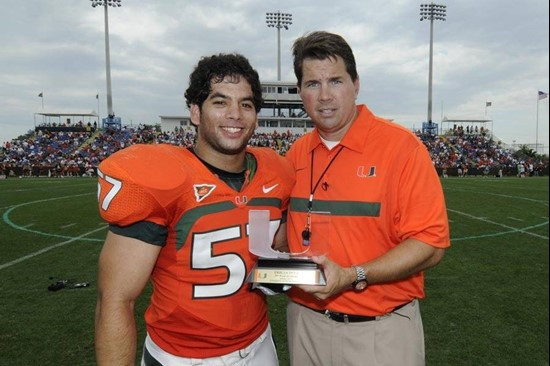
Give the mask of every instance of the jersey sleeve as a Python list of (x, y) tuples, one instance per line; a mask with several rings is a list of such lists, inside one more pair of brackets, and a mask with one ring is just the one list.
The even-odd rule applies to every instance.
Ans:
[(397, 226), (398, 234), (401, 240), (413, 238), (435, 247), (444, 248), (450, 246), (450, 238), (447, 213), (443, 192), (439, 178), (427, 151), (424, 146), (418, 145), (411, 153), (405, 163), (399, 181), (399, 191), (398, 195), (400, 218)]
[(136, 238), (154, 244), (160, 244), (165, 240), (170, 219), (169, 209), (167, 207), (170, 201), (170, 197), (175, 198), (178, 192), (174, 191), (173, 186), (167, 186), (166, 180), (178, 180), (177, 175), (169, 176), (170, 170), (163, 156), (158, 156), (153, 149), (144, 149), (128, 148), (112, 155), (98, 166), (98, 198), (99, 212), (102, 218), (111, 225), (111, 230), (118, 234)]

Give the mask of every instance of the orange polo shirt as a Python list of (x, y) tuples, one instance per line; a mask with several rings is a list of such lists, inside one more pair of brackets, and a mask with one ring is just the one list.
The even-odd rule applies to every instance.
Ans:
[[(322, 177), (313, 195), (312, 212), (330, 212), (330, 225), (318, 224), (317, 233), (315, 220), (312, 225), (312, 247), (320, 240), (328, 245), (327, 254), (330, 259), (344, 267), (365, 263), (382, 255), (410, 237), (439, 248), (444, 248), (450, 245), (448, 221), (442, 187), (425, 146), (409, 131), (401, 126), (375, 116), (363, 104), (358, 107), (359, 115), (338, 145), (330, 151), (321, 141), (317, 130), (307, 134), (295, 142), (286, 155), (296, 171), (296, 184), (292, 191), (287, 225), (289, 245), (292, 252), (301, 252), (306, 248), (302, 244), (302, 232), (306, 225), (308, 199), (311, 191), (334, 156), (338, 154)], [(397, 306), (416, 298), (424, 298), (423, 274), (419, 273), (406, 279), (394, 282), (370, 285), (364, 292), (344, 291), (322, 302), (294, 287), (289, 294), (292, 300), (312, 308), (330, 310), (349, 314), (375, 316), (387, 313)]]

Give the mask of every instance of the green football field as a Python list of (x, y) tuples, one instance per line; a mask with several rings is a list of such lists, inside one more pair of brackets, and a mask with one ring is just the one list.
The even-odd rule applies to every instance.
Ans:
[[(549, 365), (548, 290), (549, 238), (548, 209), (549, 181), (547, 177), (537, 178), (450, 178), (443, 181), (451, 229), (452, 245), (439, 265), (426, 273), (426, 297), (421, 304), (425, 330), (427, 365), (447, 365)], [(94, 365), (93, 326), (96, 290), (97, 259), (106, 231), (106, 225), (99, 217), (96, 207), (96, 180), (88, 178), (42, 179), (0, 179), (0, 365)], [(269, 298), (271, 320), (282, 365), (288, 365), (285, 334), (285, 295)], [(140, 353), (144, 335), (143, 312), (147, 304), (149, 287), (137, 304)], [(89, 282), (89, 287), (67, 288), (53, 292), (46, 288), (62, 278), (76, 283)]]

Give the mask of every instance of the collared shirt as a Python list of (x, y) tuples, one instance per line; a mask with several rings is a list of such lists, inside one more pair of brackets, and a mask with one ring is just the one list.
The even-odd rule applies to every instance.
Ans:
[[(365, 263), (382, 255), (410, 237), (435, 247), (444, 248), (450, 246), (448, 222), (442, 188), (426, 148), (411, 132), (401, 126), (373, 115), (365, 105), (359, 105), (358, 110), (359, 114), (338, 146), (329, 151), (321, 140), (316, 129), (294, 143), (287, 155), (296, 172), (296, 184), (292, 191), (289, 213), (288, 233), (289, 245), (292, 252), (302, 252), (307, 249), (302, 243), (302, 232), (306, 225), (308, 200), (312, 189), (327, 166), (334, 159), (322, 177), (313, 195), (312, 211), (326, 214), (312, 214), (311, 235), (311, 251), (326, 251), (329, 258), (344, 267)], [(316, 309), (325, 309), (357, 315), (380, 315), (414, 298), (424, 298), (423, 274), (419, 273), (404, 280), (388, 283), (371, 285), (364, 292), (345, 291), (325, 301), (320, 301), (298, 289), (291, 290), (290, 296), (294, 301)]]

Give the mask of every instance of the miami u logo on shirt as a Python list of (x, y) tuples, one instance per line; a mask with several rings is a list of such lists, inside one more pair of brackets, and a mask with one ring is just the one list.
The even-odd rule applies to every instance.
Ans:
[(359, 166), (357, 172), (357, 176), (358, 176), (362, 178), (375, 177), (376, 175), (376, 166), (371, 166), (367, 174), (365, 174), (365, 166)]

